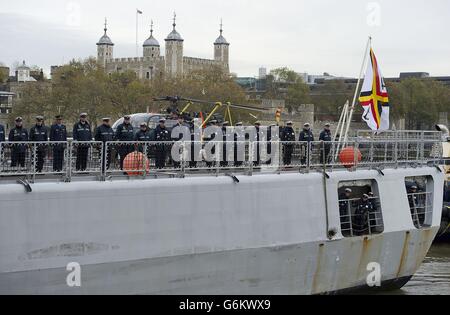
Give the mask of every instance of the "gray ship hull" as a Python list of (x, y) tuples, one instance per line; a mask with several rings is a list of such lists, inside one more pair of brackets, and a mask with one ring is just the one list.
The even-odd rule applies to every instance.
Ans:
[[(439, 228), (442, 196), (443, 176), (436, 168), (385, 170), (383, 176), (376, 171), (332, 172), (324, 187), (322, 173), (242, 176), (238, 185), (229, 177), (218, 177), (132, 181), (71, 183), (45, 183), (33, 185), (33, 192), (27, 194), (20, 185), (4, 185), (0, 191), (0, 294), (181, 294), (194, 295), (227, 294), (231, 295), (312, 294), (332, 293), (353, 288), (367, 287), (368, 263), (380, 263), (382, 282), (404, 281), (416, 272), (424, 259)], [(346, 238), (340, 232), (338, 201), (338, 186), (341, 181), (375, 179), (378, 184), (384, 219), (384, 234)], [(405, 177), (421, 175), (433, 177), (434, 203), (433, 213), (427, 220), (431, 223), (429, 228), (416, 229), (412, 221), (404, 184)], [(81, 264), (81, 287), (69, 287), (65, 280), (70, 273), (65, 267), (72, 262)], [(327, 237), (330, 230), (338, 231), (331, 241)]]
[[(65, 268), (0, 274), (0, 294), (137, 294), (207, 295), (212, 294), (237, 295), (271, 295), (340, 293), (347, 289), (369, 289), (365, 281), (369, 273), (366, 268), (370, 262), (380, 262), (384, 285), (402, 286), (420, 266), (432, 242), (435, 230), (400, 232), (364, 238), (345, 239), (333, 242), (302, 244), (254, 249), (248, 249), (207, 254), (189, 255), (93, 265), (82, 267), (82, 280), (80, 288), (69, 288), (65, 282), (68, 273)], [(395, 248), (403, 248), (398, 253)]]

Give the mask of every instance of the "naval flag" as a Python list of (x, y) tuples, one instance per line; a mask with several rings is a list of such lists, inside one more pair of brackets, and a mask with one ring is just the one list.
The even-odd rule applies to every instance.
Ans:
[(359, 100), (364, 110), (363, 119), (368, 125), (370, 129), (380, 132), (388, 130), (390, 126), (389, 122), (390, 108), (388, 94), (384, 80), (376, 57), (372, 49), (371, 48), (367, 70), (364, 81)]

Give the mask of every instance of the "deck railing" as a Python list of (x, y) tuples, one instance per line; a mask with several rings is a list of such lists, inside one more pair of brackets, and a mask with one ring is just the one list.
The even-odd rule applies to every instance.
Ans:
[(419, 167), (427, 165), (439, 165), (442, 161), (442, 146), (440, 141), (432, 140), (415, 141), (409, 140), (358, 141), (354, 140), (346, 143), (343, 149), (342, 143), (332, 142), (231, 141), (187, 142), (73, 142), (0, 142), (0, 179), (15, 177), (25, 177), (31, 180), (48, 177), (53, 178), (59, 176), (68, 181), (81, 176), (94, 176), (100, 180), (116, 176), (143, 177), (165, 175), (182, 177), (188, 174), (197, 174), (201, 172), (217, 175), (242, 172), (248, 175), (261, 172), (323, 171), (369, 169), (395, 168), (408, 166)]

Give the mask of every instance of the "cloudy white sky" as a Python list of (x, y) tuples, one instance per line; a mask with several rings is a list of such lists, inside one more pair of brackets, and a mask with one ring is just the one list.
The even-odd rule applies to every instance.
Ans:
[(448, 34), (450, 27), (450, 0), (343, 0), (339, 1), (333, 0), (173, 0), (169, 1), (141, 0), (118, 1), (114, 0), (42, 0), (38, 1), (20, 0), (0, 0), (0, 62), (10, 66), (17, 61), (26, 60), (27, 64), (38, 65), (48, 71), (50, 65), (57, 65), (74, 58), (83, 58), (96, 55), (96, 43), (103, 32), (103, 21), (106, 16), (109, 22), (108, 33), (115, 44), (115, 57), (130, 57), (135, 55), (136, 7), (145, 12), (140, 17), (139, 27), (140, 31), (139, 46), (148, 37), (150, 20), (155, 20), (155, 36), (164, 46), (164, 39), (171, 30), (173, 10), (177, 12), (177, 28), (185, 40), (185, 54), (194, 57), (213, 58), (212, 43), (218, 35), (219, 21), (223, 17), (224, 35), (231, 44), (231, 70), (241, 76), (257, 76), (259, 66), (270, 68), (287, 66), (299, 72), (318, 74), (326, 72), (336, 75), (354, 77), (358, 75), (366, 39), (370, 34), (373, 38), (373, 46), (386, 76), (395, 76), (404, 71), (425, 71), (435, 75), (450, 75), (450, 40)]

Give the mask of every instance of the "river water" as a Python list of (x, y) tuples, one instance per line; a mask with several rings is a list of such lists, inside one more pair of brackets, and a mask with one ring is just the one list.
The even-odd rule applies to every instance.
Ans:
[(450, 295), (450, 243), (444, 243), (440, 244), (437, 244), (432, 247), (420, 269), (409, 283), (401, 290), (390, 293), (396, 295)]

